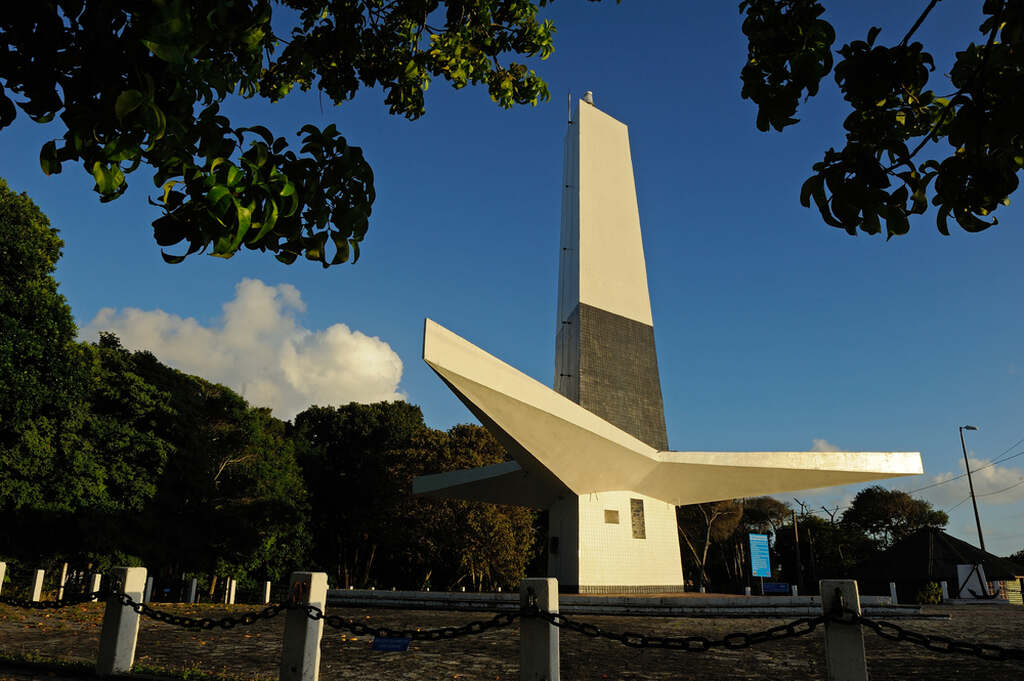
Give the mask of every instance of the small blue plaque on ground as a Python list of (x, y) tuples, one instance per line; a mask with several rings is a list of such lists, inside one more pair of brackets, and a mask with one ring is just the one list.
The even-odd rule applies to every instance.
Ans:
[(790, 584), (786, 583), (766, 582), (763, 585), (763, 595), (790, 595)]
[(768, 536), (764, 534), (754, 534), (752, 532), (749, 537), (752, 577), (771, 577)]
[(408, 650), (411, 639), (407, 638), (397, 638), (375, 637), (371, 647), (373, 650), (389, 652), (404, 652)]

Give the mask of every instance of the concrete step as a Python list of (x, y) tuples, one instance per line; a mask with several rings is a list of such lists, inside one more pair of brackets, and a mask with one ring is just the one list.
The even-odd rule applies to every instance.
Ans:
[[(559, 600), (559, 611), (566, 614), (685, 617), (737, 617), (786, 618), (813, 617), (821, 613), (820, 597), (814, 596), (695, 596), (603, 596), (562, 594)], [(518, 593), (492, 593), (353, 590), (332, 589), (327, 592), (328, 607), (378, 607), (382, 608), (475, 611), (505, 611), (519, 609)], [(919, 605), (891, 605), (891, 598), (867, 596), (861, 602), (865, 616), (879, 618), (934, 617), (923, 615)]]

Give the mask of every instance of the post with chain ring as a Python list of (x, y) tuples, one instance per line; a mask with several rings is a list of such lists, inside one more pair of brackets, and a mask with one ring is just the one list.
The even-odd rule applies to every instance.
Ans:
[(555, 614), (559, 611), (557, 579), (551, 578), (522, 579), (520, 589), (520, 603), (525, 612), (520, 622), (520, 681), (559, 681), (560, 675), (559, 648), (559, 631), (555, 625), (542, 618), (531, 616), (531, 612), (545, 612)]
[(857, 619), (861, 614), (858, 586), (856, 580), (820, 580), (820, 590), (823, 615), (832, 617), (825, 622), (826, 678), (830, 681), (868, 681), (863, 631)]
[[(320, 645), (323, 629), (322, 613), (326, 606), (327, 576), (325, 572), (294, 572), (290, 577), (289, 608), (286, 617), (279, 677), (280, 681), (317, 681), (319, 673), (320, 653)], [(319, 617), (309, 617), (316, 613)]]
[(115, 567), (110, 571), (109, 578), (111, 586), (105, 609), (100, 637), (99, 651), (96, 666), (97, 674), (101, 676), (130, 673), (134, 660), (140, 617), (138, 611), (131, 606), (124, 603), (119, 592), (141, 603), (146, 582), (147, 570), (141, 567)]

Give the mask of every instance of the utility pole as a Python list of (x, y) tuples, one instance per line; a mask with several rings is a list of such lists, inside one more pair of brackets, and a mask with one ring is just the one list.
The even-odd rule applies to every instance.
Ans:
[(797, 587), (800, 593), (804, 593), (803, 576), (803, 571), (799, 541), (797, 516), (794, 510), (792, 514), (794, 542), (794, 548), (796, 564), (796, 579)]
[(975, 495), (969, 462), (967, 457), (963, 431), (966, 430), (978, 430), (977, 426), (968, 425), (959, 427), (960, 436), (965, 463), (966, 470), (969, 483), (970, 493), (975, 516), (979, 540), (981, 550), (986, 551), (985, 547)]

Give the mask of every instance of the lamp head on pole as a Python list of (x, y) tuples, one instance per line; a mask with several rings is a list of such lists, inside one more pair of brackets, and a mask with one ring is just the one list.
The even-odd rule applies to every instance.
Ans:
[(961, 430), (973, 430), (975, 431), (979, 429), (975, 426), (971, 425), (966, 425), (964, 426), (960, 426)]

